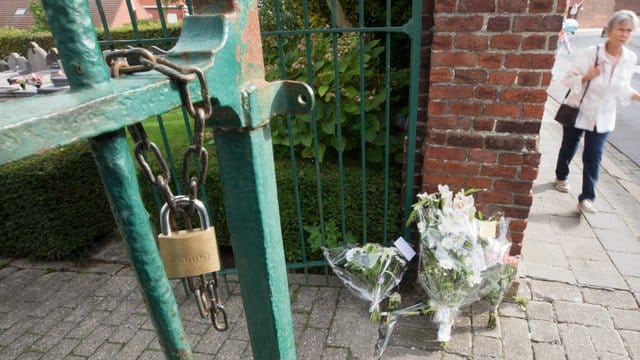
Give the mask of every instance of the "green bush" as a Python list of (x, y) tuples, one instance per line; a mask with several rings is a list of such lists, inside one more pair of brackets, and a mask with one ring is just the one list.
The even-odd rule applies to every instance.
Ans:
[[(96, 240), (113, 230), (115, 226), (92, 155), (85, 142), (50, 151), (44, 154), (1, 166), (0, 173), (0, 214), (3, 224), (0, 234), (0, 255), (12, 257), (26, 257), (45, 260), (68, 259), (83, 260)], [(294, 262), (303, 260), (296, 209), (291, 166), (290, 161), (275, 161), (282, 230), (287, 261)], [(362, 226), (361, 171), (359, 167), (345, 167), (344, 173), (346, 230), (348, 234), (357, 234), (356, 240), (361, 242)], [(384, 199), (383, 177), (371, 170), (367, 173), (367, 241), (379, 242), (383, 240), (383, 222)], [(303, 225), (307, 228), (320, 225), (315, 168), (313, 164), (304, 163), (297, 166)], [(336, 165), (322, 164), (321, 178), (324, 221), (330, 229), (334, 224), (341, 228), (339, 172)], [(221, 245), (229, 245), (230, 241), (225, 214), (218, 168), (213, 155), (207, 177), (206, 189), (212, 217), (211, 221), (216, 227), (217, 236)], [(156, 230), (158, 226), (159, 210), (153, 192), (153, 188), (144, 176), (138, 175), (144, 203)], [(389, 209), (399, 209), (399, 173), (395, 170), (389, 185)], [(317, 234), (313, 240), (307, 230), (304, 234), (307, 254), (319, 260), (321, 254), (311, 248), (317, 248)], [(394, 237), (398, 230), (399, 211), (390, 210), (388, 222), (388, 238)], [(178, 162), (176, 166), (180, 169), (181, 156), (174, 156)], [(179, 154), (185, 149), (177, 148), (172, 153)]]
[(92, 155), (86, 143), (78, 143), (67, 147), (53, 150), (44, 154), (4, 165), (0, 167), (0, 218), (3, 224), (0, 233), (0, 252), (5, 256), (50, 260), (59, 259), (81, 259), (86, 256), (88, 247), (98, 238), (114, 229), (114, 223)]

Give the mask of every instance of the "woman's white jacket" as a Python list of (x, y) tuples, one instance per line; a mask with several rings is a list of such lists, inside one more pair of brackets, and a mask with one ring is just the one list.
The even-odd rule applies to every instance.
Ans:
[(583, 75), (596, 64), (596, 50), (598, 53), (597, 58), (598, 64), (602, 64), (603, 68), (600, 75), (592, 79), (582, 102), (575, 126), (577, 128), (591, 131), (595, 129), (600, 133), (609, 132), (615, 129), (616, 115), (616, 100), (620, 99), (625, 106), (637, 92), (631, 87), (631, 80), (637, 60), (637, 55), (627, 48), (623, 46), (621, 55), (614, 70), (612, 64), (605, 54), (604, 43), (596, 49), (596, 46), (587, 48), (573, 54), (574, 61), (561, 83), (572, 91), (567, 99), (567, 103), (572, 106), (578, 107), (587, 83), (582, 81)]

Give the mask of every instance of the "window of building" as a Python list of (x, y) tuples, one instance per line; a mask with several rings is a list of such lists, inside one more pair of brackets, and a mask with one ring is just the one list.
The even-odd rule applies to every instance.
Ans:
[(15, 15), (21, 16), (26, 14), (26, 10), (28, 9), (24, 8), (17, 8), (14, 14)]

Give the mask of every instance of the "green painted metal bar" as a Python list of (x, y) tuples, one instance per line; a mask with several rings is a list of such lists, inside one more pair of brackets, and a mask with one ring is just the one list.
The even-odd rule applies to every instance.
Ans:
[[(168, 135), (164, 126), (164, 122), (161, 115), (158, 115), (156, 118), (160, 132), (163, 144), (167, 158), (167, 162), (169, 166), (170, 171), (172, 175), (172, 179), (175, 187), (176, 194), (184, 194), (181, 187), (181, 183), (179, 173), (175, 165), (175, 162)], [(157, 210), (159, 214), (162, 204), (164, 203), (160, 203)], [(189, 139), (189, 143), (191, 143), (191, 139)]]
[[(341, 225), (342, 241), (345, 246), (347, 237), (346, 228), (345, 200), (344, 187), (344, 174), (342, 134), (341, 95), (341, 86), (339, 74), (339, 68), (340, 66), (338, 48), (338, 42), (336, 33), (332, 33), (332, 54), (334, 65), (334, 79), (335, 83), (334, 87), (336, 102), (336, 130), (338, 153), (339, 181), (340, 187), (340, 203)], [(331, 27), (336, 29), (336, 0), (331, 0), (332, 11), (331, 22)]]
[(158, 14), (162, 29), (164, 38), (168, 38), (169, 36), (169, 32), (167, 26), (165, 17), (164, 12), (164, 6), (162, 2), (162, 0), (156, 0), (156, 4), (158, 12)]
[[(307, 261), (306, 243), (305, 240), (302, 216), (302, 212), (299, 185), (297, 165), (294, 142), (292, 118), (291, 114), (287, 114), (286, 117), (289, 145), (289, 154), (291, 162), (291, 168), (294, 190), (294, 194), (296, 210), (296, 217), (299, 233), (299, 241), (303, 260)], [(287, 77), (283, 41), (282, 36), (277, 36), (277, 43), (279, 55), (279, 66), (281, 79), (286, 79)], [(282, 25), (280, 20), (281, 10), (281, 4), (280, 0), (275, 0), (275, 4), (276, 29), (280, 30)]]
[(411, 228), (405, 224), (414, 201), (413, 187), (414, 185), (416, 134), (418, 100), (420, 65), (420, 49), (422, 30), (422, 17), (416, 14), (421, 14), (422, 8), (422, 0), (413, 0), (412, 5), (412, 19), (406, 24), (410, 38), (411, 46), (410, 56), (409, 93), (409, 101), (408, 106), (410, 110), (407, 125), (407, 144), (406, 171), (405, 184), (406, 188), (403, 213), (403, 235), (406, 239), (410, 239)]
[(140, 36), (137, 24), (137, 19), (135, 10), (133, 7), (131, 0), (126, 0), (127, 9), (128, 11), (129, 17), (131, 21), (133, 33), (134, 33), (134, 37), (136, 40), (140, 40)]
[[(390, 117), (390, 103), (391, 89), (390, 85), (391, 51), (391, 34), (387, 32), (385, 35), (385, 112), (385, 128), (384, 167), (383, 173), (384, 179), (384, 188), (383, 201), (384, 205), (383, 216), (383, 241), (386, 246), (389, 242), (388, 237), (389, 202), (389, 178), (390, 156), (390, 128), (391, 124)], [(391, 25), (391, 0), (386, 0), (385, 17), (385, 24), (387, 27)]]
[(108, 22), (105, 15), (101, 0), (95, 0), (98, 11), (101, 21), (104, 33), (108, 43), (111, 43), (112, 39), (111, 38), (111, 34), (110, 34)]
[(235, 2), (237, 12), (228, 32), (228, 43), (234, 44), (233, 50), (216, 56), (216, 64), (223, 63), (229, 78), (213, 79), (210, 84), (223, 83), (226, 92), (235, 94), (239, 101), (229, 104), (224, 111), (216, 112), (206, 125), (212, 126), (221, 178), (226, 213), (254, 358), (259, 360), (292, 359), (296, 357), (284, 252), (280, 223), (270, 127), (262, 118), (265, 113), (271, 114), (281, 109), (302, 113), (311, 111), (314, 100), (313, 93), (306, 83), (265, 83), (257, 7), (255, 1)]
[[(366, 128), (365, 91), (364, 42), (364, 33), (359, 33), (359, 52), (360, 90), (360, 136), (361, 158), (361, 172), (362, 176), (361, 193), (362, 198), (361, 202), (362, 232), (362, 237), (360, 241), (362, 244), (367, 243), (367, 195), (367, 182), (366, 178), (367, 174), (366, 139), (365, 132)], [(359, 0), (358, 4), (359, 14), (359, 26), (364, 28), (364, 15), (365, 9), (363, 0)]]
[(249, 131), (214, 131), (222, 184), (226, 212), (241, 289), (254, 358), (259, 359), (295, 359), (295, 347), (288, 288), (288, 284), (280, 224), (270, 130), (267, 126)]
[[(324, 210), (322, 186), (320, 169), (319, 146), (316, 109), (314, 108), (311, 113), (311, 121), (313, 138), (314, 152), (314, 164), (316, 184), (316, 189), (318, 201), (319, 224), (321, 232), (321, 243), (326, 246), (325, 222), (324, 217)], [(313, 82), (312, 42), (311, 44), (310, 32), (308, 32), (304, 34), (305, 41), (306, 57), (307, 79), (308, 84)], [(310, 30), (310, 25), (308, 4), (308, 0), (303, 0), (303, 18), (305, 30)], [(325, 275), (329, 270), (325, 268)]]
[[(178, 308), (155, 243), (148, 216), (141, 199), (132, 159), (124, 130), (105, 133), (91, 139), (90, 143), (115, 219), (122, 237), (125, 241), (127, 250), (160, 342), (167, 359), (189, 359), (191, 355), (190, 349), (180, 321)], [(66, 73), (73, 91), (89, 91), (98, 86), (105, 88), (111, 85), (110, 74), (103, 60), (92, 23), (87, 0), (70, 0), (62, 2), (54, 0), (44, 0), (43, 5)]]
[(194, 15), (194, 11), (193, 4), (192, 0), (187, 0), (186, 2), (188, 10), (188, 14), (190, 15)]

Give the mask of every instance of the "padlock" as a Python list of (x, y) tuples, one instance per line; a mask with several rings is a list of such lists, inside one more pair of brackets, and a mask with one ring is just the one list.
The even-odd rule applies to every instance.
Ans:
[[(165, 266), (165, 270), (169, 279), (185, 278), (220, 271), (220, 262), (214, 226), (211, 226), (205, 206), (200, 200), (194, 199), (194, 206), (199, 216), (201, 227), (190, 230), (181, 230), (173, 232), (170, 228), (170, 223), (169, 219), (170, 211), (168, 204), (164, 204), (160, 213), (160, 225), (162, 233), (158, 235), (158, 246), (160, 254)], [(188, 203), (190, 201), (188, 196), (179, 195), (174, 198), (177, 207)]]

